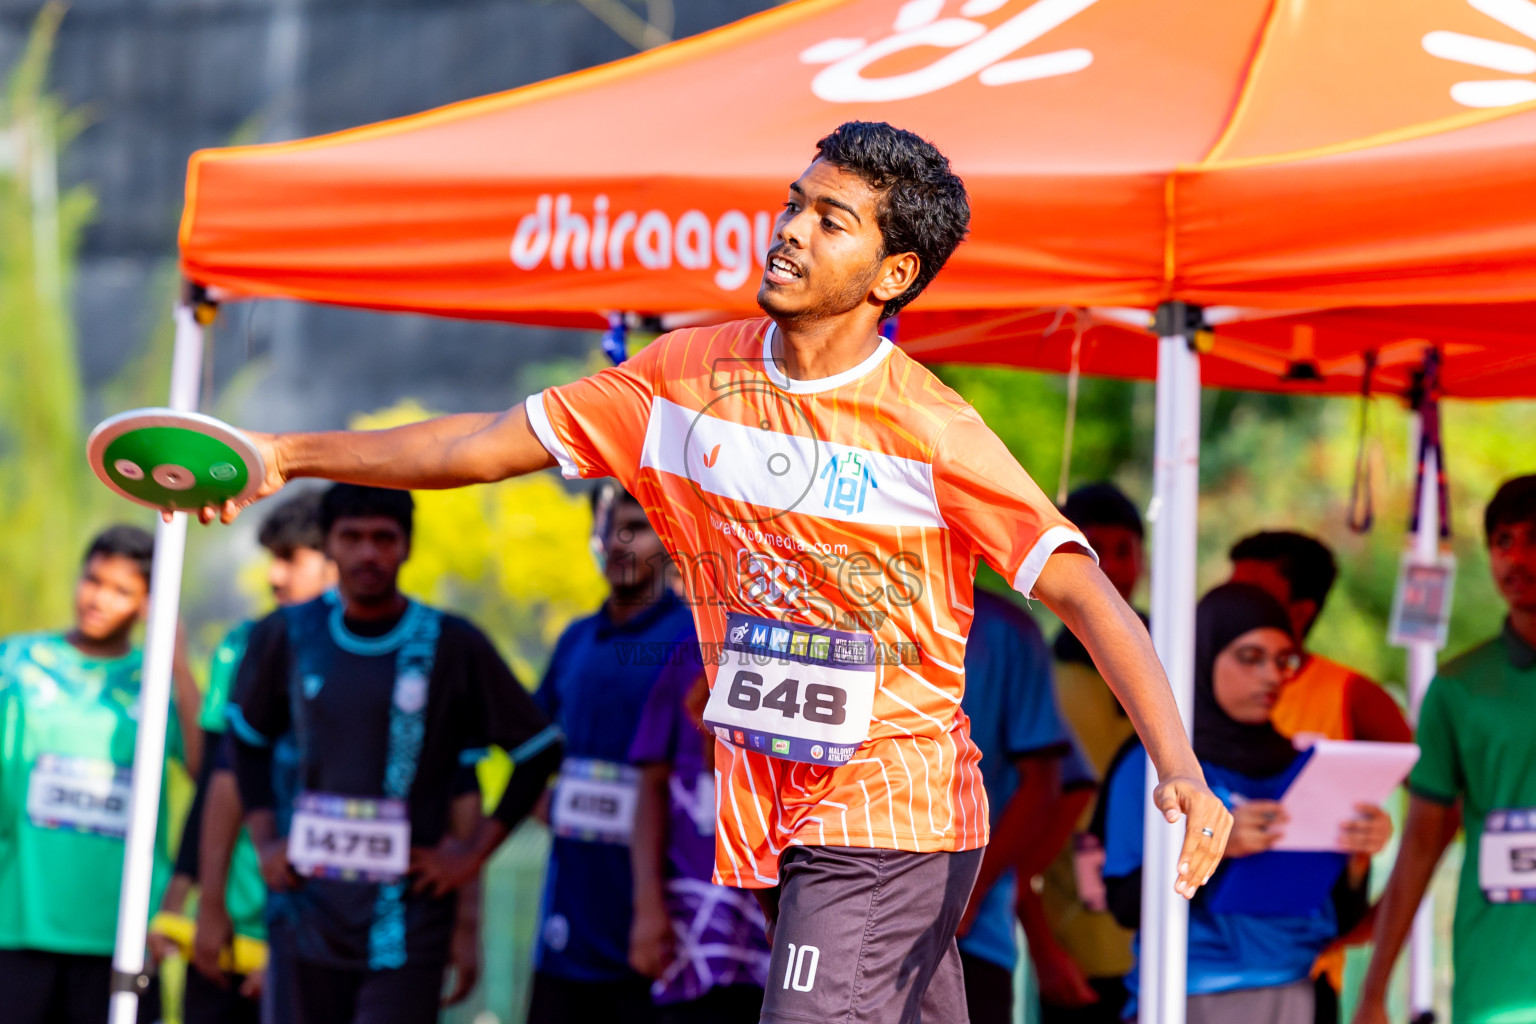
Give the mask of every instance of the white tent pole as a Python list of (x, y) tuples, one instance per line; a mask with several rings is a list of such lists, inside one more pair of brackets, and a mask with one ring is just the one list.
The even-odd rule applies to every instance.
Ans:
[[(1409, 950), (1409, 998), (1410, 1020), (1433, 1020), (1434, 974), (1434, 898), (1427, 890), (1413, 921)], [(1416, 500), (1418, 505), (1418, 526), (1413, 538), (1413, 559), (1421, 564), (1432, 565), (1438, 561), (1440, 535), (1438, 478), (1440, 469), (1436, 452), (1431, 450), (1427, 455)], [(1407, 675), (1410, 718), (1416, 726), (1423, 698), (1437, 670), (1437, 648), (1433, 641), (1415, 641), (1407, 645), (1408, 666)], [(1413, 417), (1410, 444), (1411, 472), (1416, 472), (1422, 434), (1423, 420), (1421, 412)]]
[[(187, 514), (177, 513), (170, 522), (157, 524), (153, 564), (153, 583), (147, 626), (132, 779), (132, 794), (119, 904), (113, 970), (110, 1024), (135, 1024), (143, 984), (146, 938), (168, 716), (187, 524)], [(196, 411), (202, 362), (203, 332), (189, 305), (179, 304), (175, 310), (175, 343), (171, 373), (170, 408), (185, 411)]]
[[(1193, 346), (1199, 311), (1182, 303), (1164, 303), (1158, 310), (1159, 355), (1156, 385), (1154, 495), (1148, 517), (1152, 521), (1151, 626), (1154, 645), (1164, 667), (1188, 732), (1192, 724), (1196, 587), (1200, 386), (1199, 358)], [(1149, 797), (1158, 780), (1149, 764), (1140, 940), (1139, 1019), (1144, 1024), (1185, 1024), (1188, 905), (1173, 889), (1184, 826), (1168, 824)]]

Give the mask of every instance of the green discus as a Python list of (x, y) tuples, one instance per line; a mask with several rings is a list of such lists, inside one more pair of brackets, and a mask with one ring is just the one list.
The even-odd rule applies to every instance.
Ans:
[(258, 490), (265, 477), (265, 466), (259, 451), (246, 435), (217, 419), (205, 415), (162, 408), (130, 410), (102, 421), (88, 438), (88, 457), (93, 471), (112, 490), (131, 501), (158, 509), (187, 511), (246, 497)]

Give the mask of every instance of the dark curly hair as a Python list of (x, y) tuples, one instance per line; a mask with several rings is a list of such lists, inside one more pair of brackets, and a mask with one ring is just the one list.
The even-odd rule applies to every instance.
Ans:
[(410, 491), (341, 483), (333, 485), (323, 493), (319, 508), (319, 523), (324, 534), (328, 535), (338, 520), (345, 518), (380, 517), (393, 519), (398, 522), (407, 538), (412, 537), (414, 504)]
[(82, 561), (87, 564), (95, 557), (121, 557), (132, 561), (147, 584), (151, 581), (154, 546), (154, 536), (137, 526), (118, 524), (109, 527), (93, 538)]
[(1062, 514), (1080, 529), (1097, 526), (1125, 528), (1139, 538), (1144, 539), (1144, 525), (1135, 504), (1113, 483), (1101, 481), (1082, 485), (1071, 493), (1061, 507)]
[(320, 551), (324, 551), (325, 535), (321, 527), (320, 512), (323, 496), (319, 490), (310, 490), (290, 499), (274, 508), (263, 521), (259, 529), (258, 540), (262, 547), (280, 557), (289, 557), (301, 547)]
[(1491, 545), (1494, 532), (1500, 528), (1520, 524), (1536, 522), (1536, 475), (1526, 475), (1505, 481), (1499, 488), (1485, 510), (1484, 524), (1487, 541)]
[(920, 259), (920, 271), (906, 292), (886, 302), (882, 316), (889, 319), (915, 299), (934, 278), (968, 232), (970, 209), (964, 182), (952, 171), (948, 160), (935, 146), (913, 133), (882, 122), (847, 121), (818, 142), (818, 158), (860, 177), (881, 195), (876, 215), (882, 236), (882, 257), (911, 251)]
[(1240, 539), (1229, 551), (1230, 561), (1256, 561), (1273, 565), (1289, 585), (1291, 600), (1313, 600), (1321, 609), (1338, 575), (1337, 563), (1330, 549), (1316, 538), (1293, 531), (1262, 531)]

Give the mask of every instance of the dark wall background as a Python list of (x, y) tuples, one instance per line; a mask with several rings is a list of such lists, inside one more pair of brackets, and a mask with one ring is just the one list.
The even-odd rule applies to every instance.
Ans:
[[(61, 185), (87, 184), (98, 194), (98, 214), (84, 241), (74, 301), (80, 348), (88, 386), (95, 390), (119, 372), (163, 320), (170, 293), (186, 160), (195, 149), (244, 141), (278, 141), (342, 129), (518, 86), (628, 55), (634, 49), (575, 0), (73, 0), (63, 21), (51, 81), (68, 104), (86, 106), (93, 122), (64, 155)], [(524, 367), (533, 361), (584, 356), (594, 344), (590, 334), (263, 302), (227, 307), (214, 334), (213, 373), (220, 388), (245, 371), (234, 409), (253, 428), (339, 426), (351, 411), (379, 408), (408, 395), (446, 411), (507, 406), (525, 393)], [(675, 0), (675, 37), (695, 34), (772, 5), (768, 0)], [(0, 0), (0, 70), (18, 57), (40, 5), (36, 0)]]

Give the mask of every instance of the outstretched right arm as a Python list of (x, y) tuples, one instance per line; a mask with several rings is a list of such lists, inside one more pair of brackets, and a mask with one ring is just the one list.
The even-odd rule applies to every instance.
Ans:
[(249, 500), (202, 508), (199, 518), (206, 524), (217, 518), (230, 523), (246, 505), (277, 492), (287, 481), (306, 476), (358, 484), (405, 489), (443, 489), (492, 482), (554, 466), (555, 461), (533, 431), (523, 402), (501, 413), (455, 414), (386, 430), (272, 434), (250, 433), (267, 464), (267, 476), (260, 491)]

